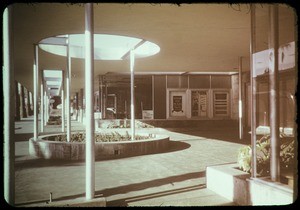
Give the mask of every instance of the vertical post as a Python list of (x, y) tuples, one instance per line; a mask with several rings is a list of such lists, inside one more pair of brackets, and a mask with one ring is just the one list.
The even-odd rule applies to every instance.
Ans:
[(83, 122), (83, 109), (84, 111), (83, 100), (84, 95), (83, 92), (83, 88), (81, 88), (80, 91), (80, 97), (81, 95), (80, 102), (81, 105), (80, 109), (80, 113), (79, 122)]
[(280, 168), (279, 159), (280, 155), (279, 134), (279, 88), (278, 65), (278, 7), (275, 3), (269, 6), (270, 23), (269, 34), (269, 68), (270, 76), (269, 74), (270, 86), (270, 131), (271, 143), (270, 168), (271, 180), (277, 182), (280, 178)]
[(45, 109), (46, 114), (46, 118), (45, 122), (48, 122), (50, 113), (49, 110), (50, 112), (49, 108), (50, 106), (49, 99), (49, 95), (46, 93), (45, 97), (46, 96), (45, 98), (46, 110)]
[(104, 119), (104, 95), (103, 91), (104, 93), (103, 88), (103, 75), (101, 75), (100, 78), (100, 96), (99, 94), (100, 98), (100, 107), (101, 115), (101, 119)]
[(38, 134), (38, 113), (39, 115), (38, 108), (38, 74), (39, 70), (38, 63), (38, 46), (36, 43), (34, 46), (34, 73), (33, 71), (34, 77), (34, 81), (33, 79), (34, 85), (34, 139), (37, 140)]
[(67, 125), (67, 142), (70, 142), (71, 138), (71, 124), (70, 107), (70, 95), (71, 77), (71, 65), (70, 48), (70, 39), (68, 36), (67, 41), (67, 48), (66, 46), (67, 54), (67, 61), (66, 78), (66, 101)]
[(28, 116), (31, 116), (32, 115), (31, 111), (30, 98), (30, 93), (28, 89), (27, 92), (27, 102)]
[(127, 119), (127, 100), (125, 100), (124, 105), (124, 109), (125, 119)]
[(62, 132), (65, 132), (65, 98), (64, 94), (65, 84), (65, 80), (64, 82), (65, 78), (64, 73), (62, 75), (62, 81), (61, 96), (61, 120)]
[(93, 25), (94, 27), (93, 16), (93, 4), (88, 2), (85, 6), (85, 44), (86, 42), (85, 49), (85, 82), (86, 116), (86, 200), (90, 200), (90, 199), (94, 198), (95, 188), (95, 170), (94, 166), (95, 162), (94, 149), (95, 142), (94, 141), (94, 115), (93, 110), (94, 102), (93, 104), (94, 74), (94, 32)]
[(154, 95), (155, 97), (154, 92), (154, 75), (152, 75), (152, 103), (153, 117), (154, 120), (154, 110), (155, 112), (154, 108), (155, 110), (154, 103), (154, 97), (155, 99)]
[(43, 93), (44, 95), (43, 94), (44, 104), (44, 115), (43, 113), (44, 121), (44, 126), (46, 126), (48, 121), (47, 118), (47, 111), (46, 113), (47, 107), (46, 109), (47, 105), (46, 101), (47, 97), (47, 93), (45, 89)]
[(18, 89), (18, 83), (19, 82), (15, 81), (15, 86), (14, 90), (15, 88), (15, 93), (16, 107), (15, 112), (16, 110), (16, 120), (20, 120), (21, 119), (20, 108), (20, 97)]
[[(40, 97), (41, 98), (40, 111), (40, 115), (41, 121), (40, 125), (41, 127), (40, 131), (43, 132), (44, 132), (44, 125), (46, 120), (45, 119), (44, 106), (45, 108), (44, 101), (44, 97), (45, 99), (44, 92), (44, 83), (42, 78), (41, 82), (41, 86), (40, 84), (41, 88)], [(40, 77), (43, 78), (43, 76)]]
[(101, 92), (101, 75), (98, 75), (98, 99), (97, 103), (98, 101), (97, 106), (97, 111), (100, 112), (101, 112), (101, 94), (100, 96)]
[(43, 116), (44, 120), (44, 124), (42, 125), (46, 126), (48, 121), (47, 114), (47, 110), (46, 112), (47, 108), (47, 103), (46, 101), (47, 97), (47, 93), (45, 89), (43, 92), (42, 98), (43, 97), (44, 102), (44, 106), (40, 106), (44, 109), (43, 114), (40, 115)]
[(75, 94), (75, 105), (76, 115), (76, 119), (74, 120), (78, 120), (78, 110), (79, 112), (78, 103), (78, 98), (79, 96), (77, 91)]
[(251, 166), (252, 170), (251, 177), (256, 179), (257, 175), (257, 160), (256, 155), (257, 157), (256, 146), (256, 80), (254, 76), (255, 67), (254, 62), (255, 64), (255, 57), (254, 53), (256, 52), (256, 48), (255, 46), (256, 42), (255, 38), (256, 34), (256, 28), (255, 20), (256, 22), (255, 13), (255, 6), (254, 4), (250, 4), (250, 9), (251, 13), (250, 18), (251, 31), (250, 38), (250, 72), (251, 76), (250, 80), (251, 84), (251, 105), (250, 103), (251, 109), (251, 143), (252, 153)]
[(78, 117), (77, 121), (80, 122), (81, 122), (81, 116), (82, 102), (82, 89), (80, 89), (78, 95)]
[(11, 205), (15, 205), (15, 176), (14, 172), (15, 152), (14, 134), (15, 130), (15, 124), (14, 120), (15, 116), (15, 110), (14, 112), (15, 102), (14, 94), (15, 84), (14, 76), (13, 57), (13, 48), (12, 17), (12, 10), (10, 5), (4, 10), (3, 17), (3, 80), (3, 94), (4, 98), (3, 102), (4, 114), (4, 152), (4, 197), (7, 203)]
[(25, 101), (25, 95), (24, 86), (22, 85), (20, 85), (21, 89), (21, 101), (22, 107), (21, 105), (22, 109), (22, 118), (26, 118), (27, 116), (26, 108)]
[(104, 119), (106, 119), (106, 114), (107, 104), (108, 92), (107, 81), (105, 81), (105, 86), (104, 84), (105, 90), (104, 99), (103, 104), (104, 104), (103, 108), (104, 110), (103, 115), (104, 113)]
[(23, 105), (22, 102), (23, 104), (22, 95), (21, 87), (22, 87), (21, 83), (18, 83), (18, 90), (19, 94), (20, 108), (20, 119), (23, 118)]
[(133, 49), (131, 50), (130, 51), (130, 63), (131, 81), (131, 135), (132, 135), (131, 139), (134, 140), (135, 140), (135, 106), (134, 83), (134, 51)]
[(242, 94), (242, 57), (239, 57), (239, 138), (240, 140), (243, 139), (243, 111)]

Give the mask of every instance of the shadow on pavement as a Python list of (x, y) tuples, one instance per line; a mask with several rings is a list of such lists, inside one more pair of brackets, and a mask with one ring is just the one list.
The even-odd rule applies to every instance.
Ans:
[(239, 131), (236, 129), (220, 129), (216, 128), (215, 130), (201, 130), (196, 127), (192, 127), (194, 128), (184, 129), (170, 129), (170, 131), (175, 132), (182, 134), (190, 135), (204, 138), (208, 139), (212, 139), (229, 142), (234, 143), (242, 144), (246, 145), (251, 144), (251, 136), (248, 131), (245, 130), (243, 135), (243, 139), (239, 139)]
[[(130, 192), (143, 190), (149, 188), (157, 187), (168, 184), (172, 184), (172, 185), (176, 182), (181, 182), (187, 180), (204, 177), (206, 176), (205, 171), (201, 171), (199, 172), (195, 172), (189, 173), (157, 179), (143, 182), (120, 186), (112, 188), (108, 188), (103, 190), (95, 191), (95, 197), (99, 196), (108, 197), (114, 195), (121, 194), (125, 194)], [(107, 202), (107, 206), (127, 206), (127, 203), (137, 201), (160, 197), (180, 193), (200, 189), (205, 187), (204, 183), (199, 185), (164, 191), (155, 193), (151, 193), (146, 195), (136, 196)], [(84, 193), (75, 195), (66, 196), (55, 199), (55, 201), (68, 200), (86, 196)]]

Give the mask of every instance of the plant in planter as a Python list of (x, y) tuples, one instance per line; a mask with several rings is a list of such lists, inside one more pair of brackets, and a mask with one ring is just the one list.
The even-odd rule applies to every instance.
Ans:
[[(257, 174), (260, 176), (267, 176), (270, 172), (270, 135), (264, 135), (261, 139), (257, 140), (256, 144), (257, 162)], [(294, 165), (294, 138), (287, 138), (281, 132), (280, 137), (280, 167), (287, 170), (291, 170)], [(246, 172), (251, 172), (251, 160), (252, 150), (251, 145), (247, 145), (240, 148), (238, 152), (238, 164), (240, 169)]]
[[(115, 131), (116, 132), (106, 133), (96, 133), (94, 137), (95, 138), (95, 142), (107, 142), (126, 141), (130, 141), (131, 139), (131, 135), (126, 131), (125, 135), (121, 135), (121, 134)], [(71, 142), (85, 142), (85, 133), (81, 133), (79, 132), (77, 133), (71, 134)], [(46, 140), (55, 141), (65, 142), (67, 141), (67, 137), (66, 134), (60, 134), (62, 135), (51, 136), (47, 137)], [(135, 136), (135, 140), (151, 139), (150, 138), (150, 136), (136, 135)]]

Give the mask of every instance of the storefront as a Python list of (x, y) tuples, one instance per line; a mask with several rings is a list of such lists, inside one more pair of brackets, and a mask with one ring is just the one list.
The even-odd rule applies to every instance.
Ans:
[[(238, 101), (237, 96), (238, 91), (237, 74), (235, 73), (193, 74), (163, 74), (147, 74), (135, 76), (135, 103), (136, 111), (135, 115), (137, 119), (200, 119), (237, 119), (237, 105)], [(103, 75), (104, 81), (103, 101), (106, 108), (106, 119), (120, 119), (129, 118), (130, 114), (130, 102), (129, 75), (108, 75)], [(97, 91), (95, 94), (96, 98), (94, 107), (101, 107), (101, 90), (99, 95)]]

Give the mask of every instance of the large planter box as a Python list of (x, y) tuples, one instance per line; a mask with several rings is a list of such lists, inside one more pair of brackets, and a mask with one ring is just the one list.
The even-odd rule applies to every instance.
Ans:
[(267, 179), (254, 179), (250, 178), (250, 174), (242, 171), (238, 169), (238, 163), (228, 164), (208, 166), (206, 170), (207, 184), (207, 188), (222, 196), (239, 205), (286, 205), (290, 204), (294, 202), (294, 193), (292, 187), (281, 183), (276, 182), (272, 182)]
[(239, 205), (249, 205), (248, 196), (249, 198), (248, 191), (248, 187), (246, 179), (250, 178), (250, 174), (237, 169), (238, 165), (236, 164), (226, 164), (222, 165), (210, 166), (206, 169), (207, 184), (207, 188), (213, 191), (227, 199), (236, 203)]
[[(150, 154), (161, 152), (166, 150), (169, 146), (169, 137), (165, 135), (153, 134), (151, 139), (130, 141), (108, 142), (95, 142), (95, 159), (98, 160), (124, 157), (141, 155)], [(73, 142), (65, 142), (53, 141), (45, 140), (46, 137), (60, 135), (58, 134), (51, 134), (49, 135), (39, 136), (38, 140), (32, 139), (34, 138), (29, 139), (29, 153), (34, 156), (39, 157), (46, 159), (53, 159), (76, 160), (85, 160), (85, 143)], [(150, 135), (143, 133), (136, 133), (139, 135)]]

